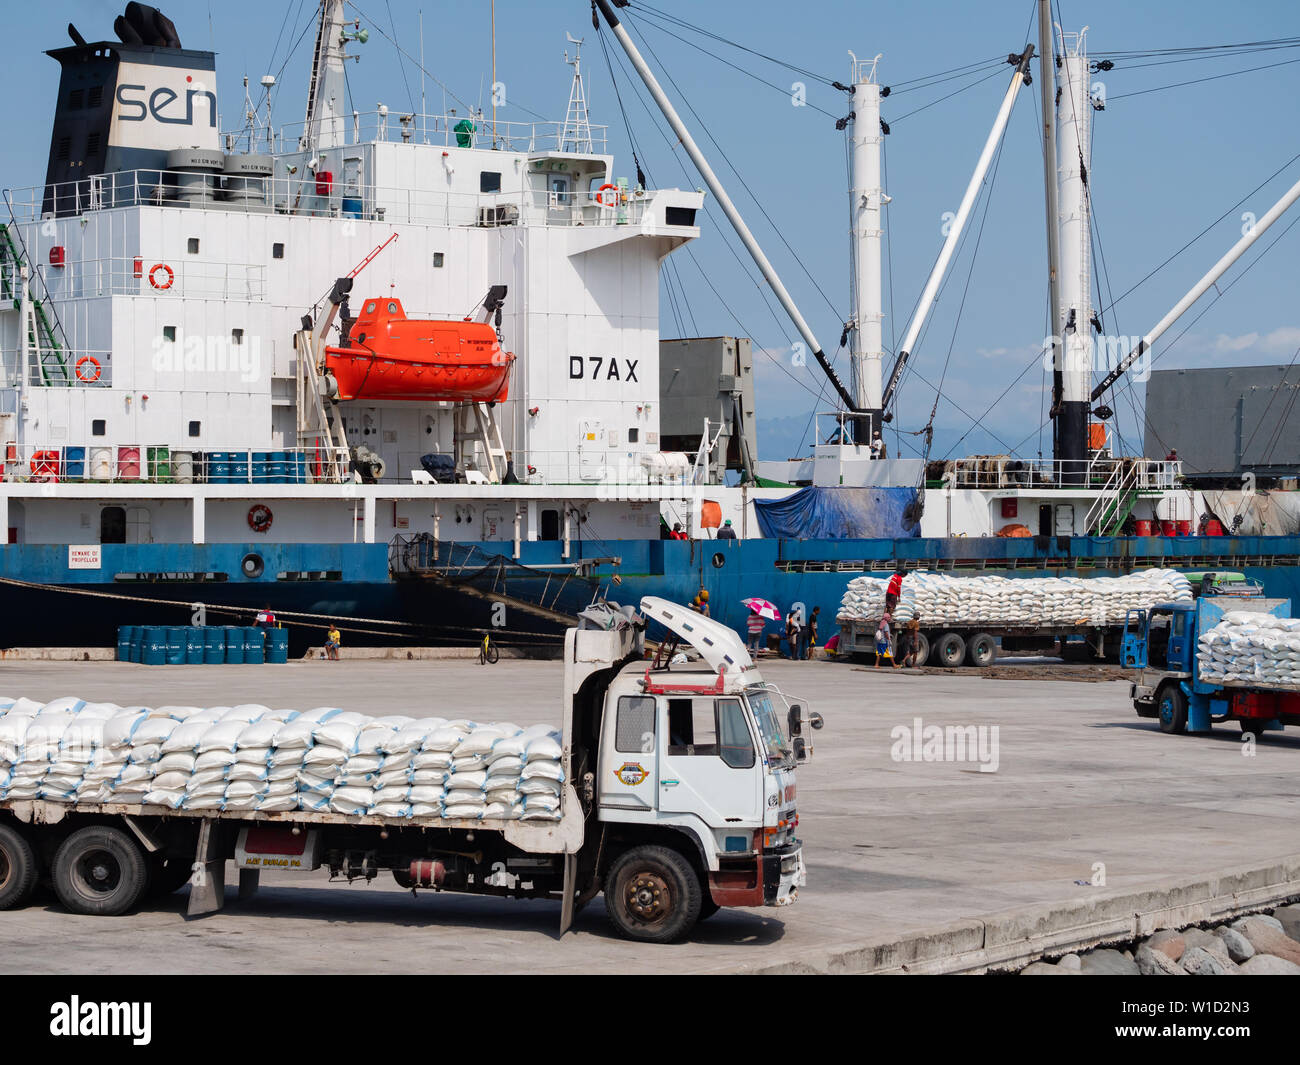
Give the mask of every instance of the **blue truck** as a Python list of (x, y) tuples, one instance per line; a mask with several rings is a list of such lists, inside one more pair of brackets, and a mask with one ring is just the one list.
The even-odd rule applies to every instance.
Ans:
[(1198, 639), (1217, 625), (1228, 611), (1256, 611), (1280, 617), (1291, 617), (1291, 600), (1244, 594), (1217, 594), (1207, 584), (1206, 591), (1191, 602), (1159, 604), (1149, 609), (1129, 610), (1121, 646), (1122, 665), (1140, 671), (1130, 687), (1130, 696), (1138, 716), (1158, 719), (1160, 729), (1167, 733), (1206, 732), (1219, 722), (1237, 721), (1242, 731), (1256, 735), (1300, 723), (1300, 691), (1242, 681), (1205, 680), (1198, 657)]

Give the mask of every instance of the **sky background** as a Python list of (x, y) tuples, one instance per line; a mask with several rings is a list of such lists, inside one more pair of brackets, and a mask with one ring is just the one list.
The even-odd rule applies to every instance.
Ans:
[[(911, 0), (907, 4), (836, 0), (717, 2), (646, 0), (622, 14), (828, 353), (836, 350), (849, 308), (846, 137), (833, 122), (851, 109), (846, 94), (735, 47), (730, 41), (829, 79), (850, 80), (848, 49), (880, 60), (878, 81), (895, 89), (883, 103), (887, 171), (886, 350), (892, 354), (941, 245), (944, 213), (955, 211), (1013, 71), (988, 65), (958, 78), (917, 86), (916, 79), (994, 60), (1037, 40), (1033, 0)], [(1125, 294), (1103, 318), (1107, 334), (1141, 336), (1241, 234), (1245, 210), (1261, 216), (1300, 175), (1300, 47), (1173, 63), (1163, 57), (1122, 60), (1094, 77), (1108, 105), (1095, 115), (1091, 180), (1105, 305)], [(1020, 92), (999, 158), (902, 387), (889, 441), (894, 454), (915, 455), (921, 429), (935, 411), (932, 457), (1001, 452), (1051, 456), (1044, 373), (1038, 356), (1046, 319), (1046, 267), (1038, 83)], [(582, 55), (592, 123), (607, 125), (617, 173), (634, 177), (627, 127), (652, 188), (703, 186), (608, 32), (594, 32), (587, 0), (496, 0), (496, 63), (508, 99), (499, 119), (562, 121), (569, 90), (565, 32), (587, 38)], [(661, 335), (746, 335), (754, 338), (760, 458), (788, 458), (811, 444), (810, 414), (831, 408), (833, 394), (815, 363), (792, 365), (793, 330), (715, 205), (701, 219), (702, 239), (671, 257), (663, 288)], [(422, 11), (428, 112), (490, 101), (491, 42), (489, 0), (365, 0), (348, 8), (371, 32), (347, 74), (355, 108), (419, 110), (421, 72), (388, 38), (418, 58)], [(242, 122), (243, 77), (277, 73), (276, 124), (301, 122), (310, 68), (314, 0), (176, 0), (158, 5), (175, 22), (185, 47), (215, 49), (223, 130)], [(1156, 369), (1290, 363), (1300, 348), (1296, 285), (1300, 224), (1211, 306), (1213, 290), (1155, 346)], [(1300, 4), (1285, 0), (1054, 1), (1066, 30), (1088, 28), (1089, 55), (1300, 37)], [(9, 188), (42, 182), (59, 67), (41, 51), (65, 45), (68, 20), (90, 41), (113, 38), (112, 21), (125, 2), (70, 1), (7, 6), (9, 99), (29, 101), (0, 115)], [(1141, 385), (1109, 399), (1128, 450), (1141, 450)], [(1219, 284), (1223, 290), (1294, 220), (1285, 216)], [(621, 113), (599, 38), (605, 36), (626, 115)], [(710, 30), (722, 42), (662, 21), (665, 14)], [(1142, 279), (1208, 226), (1208, 232), (1147, 281)], [(805, 82), (808, 107), (791, 105), (793, 82)], [(848, 379), (847, 357), (841, 352), (835, 366)]]

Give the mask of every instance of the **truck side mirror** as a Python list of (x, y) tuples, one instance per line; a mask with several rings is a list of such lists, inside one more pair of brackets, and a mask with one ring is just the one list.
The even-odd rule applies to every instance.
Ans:
[(801, 737), (795, 737), (793, 741), (793, 751), (796, 763), (801, 763), (807, 761), (808, 755), (806, 741)]
[(792, 704), (788, 712), (787, 719), (788, 731), (791, 737), (796, 737), (802, 734), (802, 707), (798, 704)]
[(822, 715), (816, 712), (812, 712), (810, 715), (810, 725), (815, 730), (819, 730), (823, 728), (824, 722)]

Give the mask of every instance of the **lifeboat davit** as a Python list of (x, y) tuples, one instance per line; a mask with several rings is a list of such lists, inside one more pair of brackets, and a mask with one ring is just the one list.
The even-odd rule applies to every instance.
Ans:
[(493, 325), (469, 321), (408, 319), (398, 299), (368, 299), (349, 332), (346, 347), (326, 347), (325, 368), (336, 380), (340, 400), (354, 399), (471, 402), (502, 402), (508, 397), (509, 373), (516, 355), (502, 350)]

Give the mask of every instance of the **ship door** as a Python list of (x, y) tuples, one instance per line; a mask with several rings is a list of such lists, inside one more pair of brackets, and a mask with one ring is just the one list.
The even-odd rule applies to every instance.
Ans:
[(132, 507), (126, 510), (126, 543), (137, 544), (145, 544), (152, 543), (151, 526), (151, 514), (149, 509), (144, 507)]
[(126, 513), (123, 507), (109, 506), (101, 510), (100, 539), (100, 544), (122, 544), (126, 542)]
[(1053, 526), (1054, 522), (1053, 509), (1050, 504), (1039, 505), (1038, 535), (1045, 537), (1053, 535)]
[(606, 459), (606, 433), (602, 422), (596, 421), (584, 421), (579, 423), (579, 478), (585, 481), (595, 481), (604, 479)]

